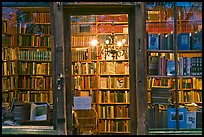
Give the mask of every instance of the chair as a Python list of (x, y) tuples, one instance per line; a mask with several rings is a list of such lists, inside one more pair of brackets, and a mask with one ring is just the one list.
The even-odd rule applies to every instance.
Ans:
[(98, 133), (98, 115), (95, 109), (93, 108), (92, 108), (88, 110), (75, 110), (74, 113), (75, 116), (79, 127), (79, 134), (82, 135), (97, 135)]

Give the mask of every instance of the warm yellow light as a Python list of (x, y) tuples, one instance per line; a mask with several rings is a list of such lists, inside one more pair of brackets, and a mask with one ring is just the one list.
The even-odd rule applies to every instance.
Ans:
[(126, 43), (126, 39), (122, 39), (122, 43), (125, 44)]
[(99, 42), (95, 39), (91, 41), (91, 45), (94, 46), (96, 46), (98, 43)]
[(118, 41), (117, 43), (117, 47), (118, 45), (119, 47), (123, 45), (121, 41)]
[(106, 40), (105, 43), (106, 44), (108, 45), (109, 44), (109, 40)]

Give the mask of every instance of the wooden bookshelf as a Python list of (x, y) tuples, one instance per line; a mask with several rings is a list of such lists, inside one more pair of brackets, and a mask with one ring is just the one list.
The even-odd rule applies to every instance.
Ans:
[[(151, 104), (151, 91), (152, 87), (159, 86), (170, 86), (173, 91), (173, 105), (169, 107), (177, 107), (177, 103), (181, 106), (185, 107), (189, 112), (187, 105), (192, 103), (196, 103), (197, 105), (203, 107), (199, 104), (202, 104), (202, 77), (202, 37), (202, 12), (198, 9), (200, 9), (199, 5), (195, 6), (190, 4), (187, 6), (177, 6), (177, 34), (177, 51), (174, 44), (174, 19), (175, 21), (173, 8), (162, 6), (154, 6), (148, 9), (147, 10), (146, 28), (147, 34), (147, 46), (146, 50), (147, 54), (147, 82), (148, 102), (150, 111), (151, 119), (151, 128), (168, 128), (167, 124), (163, 125), (160, 123), (164, 121), (167, 123), (167, 113), (165, 117), (159, 113), (167, 110), (169, 106), (164, 104), (156, 106)], [(178, 62), (178, 66), (176, 69), (175, 63)], [(185, 37), (186, 43), (182, 43)], [(178, 93), (178, 101), (176, 97)], [(175, 72), (178, 72), (176, 77)]]
[(7, 103), (11, 102), (14, 97), (16, 96), (17, 90), (17, 85), (18, 81), (17, 70), (18, 66), (17, 65), (17, 55), (16, 36), (16, 32), (15, 34), (16, 28), (15, 24), (16, 18), (15, 14), (12, 14), (11, 12), (10, 17), (12, 17), (8, 19), (3, 16), (2, 19), (2, 102)]
[(15, 12), (11, 12), (10, 18), (12, 18), (12, 22), (8, 19), (6, 19), (10, 17), (5, 15), (2, 25), (2, 36), (3, 40), (2, 53), (2, 62), (3, 71), (2, 69), (3, 79), (3, 88), (8, 95), (3, 96), (3, 102), (10, 102), (13, 97), (17, 97), (17, 101), (30, 102), (42, 102), (46, 101), (52, 104), (52, 79), (51, 58), (50, 35), (50, 13), (45, 10), (41, 12), (39, 11), (32, 11), (25, 8), (17, 8)]
[[(127, 35), (128, 28), (127, 15), (123, 14), (115, 15), (92, 15), (76, 16), (72, 16), (71, 35), (72, 45), (72, 84), (73, 94), (76, 96), (91, 96), (92, 100), (91, 104), (96, 110), (98, 114), (99, 118), (98, 128), (99, 134), (117, 134), (119, 133), (130, 134), (130, 120), (129, 107), (130, 103), (129, 82), (129, 62), (128, 55), (124, 55), (121, 57), (116, 59), (108, 56), (106, 59), (101, 53), (102, 47), (105, 43), (106, 38), (112, 35), (113, 28), (114, 29), (114, 33), (117, 38), (115, 42), (116, 44), (120, 39), (124, 38), (128, 41), (128, 34)], [(94, 39), (98, 41), (98, 45), (95, 47), (91, 45), (91, 41)], [(128, 42), (124, 45), (127, 49), (128, 48)], [(114, 20), (114, 27), (112, 25), (112, 20)]]
[(18, 68), (19, 82), (18, 89), (21, 94), (19, 94), (19, 101), (38, 102), (43, 102), (47, 101), (48, 103), (52, 103), (52, 96), (50, 99), (50, 92), (52, 92), (52, 80), (51, 73), (52, 75), (51, 64), (51, 59), (50, 36), (50, 16), (49, 12), (34, 12), (22, 11), (26, 15), (23, 17), (18, 19), (17, 22), (18, 29), (17, 33), (18, 37), (17, 36), (18, 48)]

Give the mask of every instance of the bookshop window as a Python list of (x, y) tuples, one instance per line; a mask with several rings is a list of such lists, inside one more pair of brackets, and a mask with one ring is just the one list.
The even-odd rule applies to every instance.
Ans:
[[(179, 128), (202, 128), (201, 118), (202, 114), (202, 4), (198, 2), (176, 2), (176, 11), (174, 11), (174, 2), (151, 2), (146, 4), (147, 10), (146, 26), (147, 38), (147, 82), (148, 102), (148, 106), (150, 117), (150, 128), (177, 128), (177, 120), (179, 124)], [(174, 26), (174, 12), (176, 12), (177, 17), (176, 32)], [(174, 45), (174, 38), (175, 34), (177, 38), (176, 45)], [(177, 108), (178, 112), (177, 116), (175, 116)]]
[(178, 97), (179, 108), (183, 107), (187, 110), (186, 120), (186, 124), (184, 128), (202, 128), (202, 72), (202, 2), (179, 2), (175, 5), (178, 13), (177, 20), (177, 43), (178, 51), (177, 55), (178, 67), (178, 93), (179, 99)]
[(99, 118), (98, 128), (99, 134), (114, 134), (119, 133), (130, 134), (130, 121), (129, 106), (130, 102), (129, 83), (129, 54), (128, 19), (128, 14), (108, 14), (106, 15), (89, 15), (71, 16), (71, 31), (72, 63), (72, 89), (74, 97), (78, 96), (82, 97), (87, 96), (91, 97), (91, 107), (97, 111)]
[(6, 103), (10, 103), (15, 97), (17, 101), (30, 102), (47, 102), (51, 104), (53, 99), (52, 94), (52, 79), (51, 58), (50, 35), (50, 14), (48, 8), (19, 7), (3, 7), (2, 10), (2, 102)]

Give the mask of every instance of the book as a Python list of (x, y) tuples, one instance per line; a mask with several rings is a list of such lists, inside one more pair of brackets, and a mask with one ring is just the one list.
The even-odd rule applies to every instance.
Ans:
[(151, 75), (158, 75), (158, 64), (159, 60), (158, 56), (150, 56), (149, 59), (149, 63), (148, 74)]
[(31, 107), (30, 120), (38, 121), (47, 120), (48, 116), (48, 104), (46, 103), (37, 103), (31, 102)]
[(173, 60), (167, 60), (167, 76), (170, 76), (175, 75), (175, 61)]
[(195, 130), (196, 126), (196, 111), (191, 111), (193, 112), (188, 111), (187, 114), (187, 122), (186, 120), (187, 124), (187, 127), (185, 128), (192, 128), (190, 129), (194, 128)]
[[(167, 113), (168, 117), (168, 123), (167, 121), (168, 128), (176, 128), (176, 108), (168, 108), (167, 112), (168, 114)], [(179, 124), (180, 128), (186, 128), (186, 123), (187, 113), (187, 109), (185, 108), (179, 108)]]
[(159, 48), (159, 35), (157, 34), (148, 34), (148, 49), (151, 50), (158, 50)]
[(195, 33), (192, 34), (190, 41), (191, 39), (191, 50), (202, 50), (202, 31)]
[(178, 33), (178, 38), (177, 42), (178, 46), (178, 50), (190, 50), (190, 34), (188, 33), (180, 33), (179, 35)]

